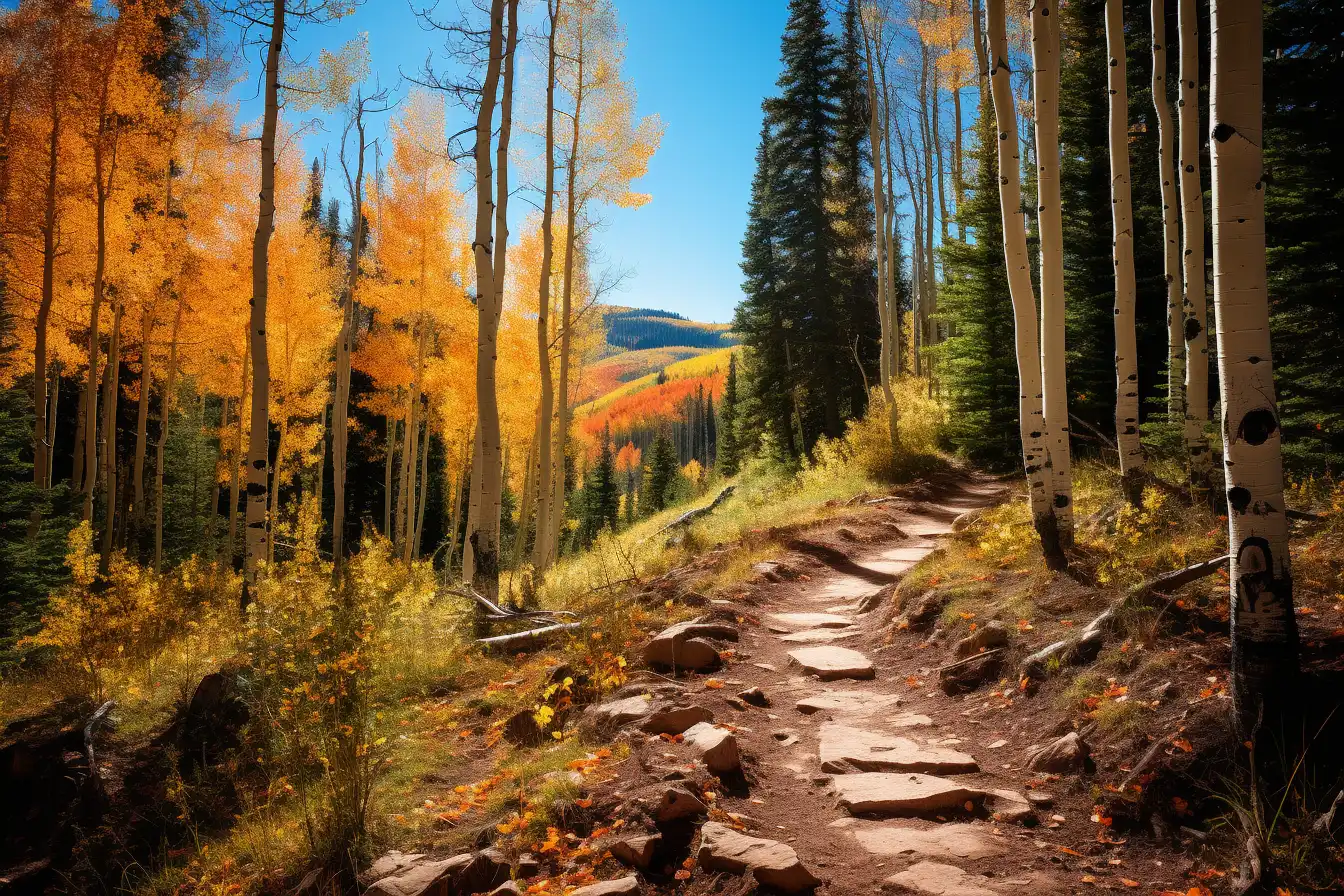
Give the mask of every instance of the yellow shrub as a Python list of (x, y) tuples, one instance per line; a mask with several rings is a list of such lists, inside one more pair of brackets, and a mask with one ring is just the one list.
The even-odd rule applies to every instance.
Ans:
[(814, 446), (812, 458), (804, 465), (803, 479), (838, 476), (849, 470), (882, 482), (900, 481), (910, 476), (937, 455), (937, 447), (946, 419), (946, 410), (936, 399), (929, 397), (928, 380), (907, 378), (894, 383), (894, 399), (896, 403), (898, 444), (892, 447), (887, 400), (881, 389), (872, 389), (867, 412), (863, 418), (850, 421), (842, 440), (822, 439)]

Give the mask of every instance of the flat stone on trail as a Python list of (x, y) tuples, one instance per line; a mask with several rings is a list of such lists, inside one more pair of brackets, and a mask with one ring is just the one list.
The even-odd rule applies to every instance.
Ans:
[(750, 872), (758, 884), (789, 893), (797, 893), (811, 891), (821, 883), (800, 861), (794, 849), (777, 841), (750, 837), (718, 822), (707, 822), (701, 830), (701, 842), (698, 853), (698, 863), (707, 871), (741, 874)]
[(716, 727), (706, 722), (701, 722), (686, 730), (683, 735), (685, 743), (692, 747), (709, 770), (717, 774), (732, 773), (740, 770), (741, 760), (737, 739), (730, 731)]
[(839, 805), (857, 816), (869, 814), (890, 817), (915, 817), (934, 814), (966, 811), (966, 803), (979, 803), (987, 796), (984, 791), (939, 777), (914, 773), (861, 773), (841, 775), (834, 778), (832, 784), (838, 798)]
[(783, 635), (780, 640), (787, 643), (809, 643), (828, 642), (852, 638), (860, 634), (859, 630), (851, 629), (819, 628), (817, 629), (810, 629)]
[(639, 893), (639, 885), (637, 876), (631, 875), (626, 877), (602, 882), (585, 886), (573, 891), (569, 896), (626, 896)]
[(912, 740), (841, 724), (830, 723), (821, 725), (819, 752), (822, 770), (833, 773), (896, 771), (935, 774), (952, 774), (978, 771), (978, 765), (971, 755), (943, 747), (921, 745)]
[(912, 828), (905, 825), (851, 821), (853, 837), (867, 850), (875, 855), (974, 860), (1003, 855), (1009, 851), (981, 826), (961, 823), (950, 823), (928, 828)]
[(897, 706), (903, 701), (899, 695), (876, 693), (860, 691), (826, 691), (797, 701), (796, 708), (804, 714), (809, 715), (819, 712), (830, 712), (855, 715), (866, 715)]
[(921, 714), (911, 713), (904, 713), (887, 719), (887, 723), (896, 728), (930, 727), (933, 723), (929, 716)]
[(799, 629), (826, 628), (843, 628), (851, 626), (855, 623), (852, 618), (831, 613), (784, 613), (770, 614), (768, 618), (783, 625), (787, 625)]
[(848, 678), (857, 679), (871, 679), (875, 677), (875, 670), (872, 661), (862, 653), (838, 646), (819, 646), (797, 649), (789, 652), (789, 657), (806, 673), (815, 676), (824, 681), (830, 681)]
[(924, 861), (886, 879), (883, 884), (884, 891), (915, 896), (1001, 896), (997, 891), (979, 885), (983, 877), (969, 874), (956, 866)]

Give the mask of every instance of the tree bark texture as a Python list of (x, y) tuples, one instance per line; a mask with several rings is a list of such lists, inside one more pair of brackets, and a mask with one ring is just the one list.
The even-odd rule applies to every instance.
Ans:
[(1197, 488), (1208, 489), (1212, 467), (1212, 454), (1205, 430), (1209, 413), (1209, 378), (1205, 258), (1205, 219), (1199, 155), (1200, 140), (1199, 65), (1198, 23), (1195, 0), (1179, 0), (1178, 15), (1179, 43), (1179, 183), (1183, 229), (1182, 237), (1183, 337), (1185, 344), (1185, 369), (1183, 439), (1191, 484)]

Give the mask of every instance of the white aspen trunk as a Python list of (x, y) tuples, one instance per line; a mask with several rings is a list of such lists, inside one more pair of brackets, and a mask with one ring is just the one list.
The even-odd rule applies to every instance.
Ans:
[(275, 463), (271, 472), (271, 485), (269, 497), (268, 526), (268, 536), (266, 544), (266, 562), (270, 564), (274, 563), (274, 527), (278, 521), (279, 499), (285, 445), (287, 434), (287, 415), (282, 405), (281, 410)]
[(249, 326), (253, 370), (246, 495), (244, 577), (241, 605), (244, 611), (255, 597), (261, 565), (268, 552), (267, 502), (269, 435), (269, 360), (266, 336), (269, 258), (269, 247), (275, 219), (275, 142), (278, 113), (278, 68), (284, 37), (286, 0), (273, 0), (271, 31), (266, 57), (264, 114), (260, 150), (261, 174), (258, 220), (253, 242), (252, 263), (252, 298)]
[(386, 417), (386, 447), (384, 489), (385, 494), (384, 507), (383, 534), (390, 542), (396, 536), (392, 528), (393, 486), (393, 470), (397, 441), (397, 422), (390, 412)]
[(1167, 294), (1168, 356), (1168, 418), (1171, 422), (1184, 419), (1185, 346), (1183, 336), (1183, 323), (1178, 205), (1173, 148), (1173, 123), (1167, 92), (1167, 75), (1168, 67), (1165, 10), (1165, 0), (1150, 0), (1153, 66), (1151, 88), (1157, 120), (1157, 134), (1159, 150), (1159, 169), (1163, 213), (1164, 269)]
[(46, 475), (41, 487), (50, 488), (52, 484), (52, 470), (54, 463), (55, 448), (57, 433), (58, 413), (60, 394), (60, 377), (61, 365), (59, 361), (50, 366), (50, 381), (48, 385), (48, 393), (50, 400), (50, 409), (46, 439)]
[[(155, 482), (155, 531), (154, 570), (161, 571), (163, 556), (164, 494), (165, 454), (169, 428), (169, 419), (175, 392), (177, 370), (178, 340), (183, 313), (185, 309), (185, 299), (180, 295), (170, 337), (168, 366), (161, 403), (160, 429), (156, 445)], [(237, 456), (235, 453), (233, 499), (236, 505), (237, 495)], [(226, 397), (221, 418), (221, 429), (227, 424), (228, 401)], [(239, 412), (241, 418), (241, 405)]]
[(419, 409), (420, 405), (418, 383), (420, 368), (417, 363), (417, 382), (413, 382), (406, 405), (404, 431), (402, 441), (403, 445), (400, 460), (399, 484), (395, 515), (396, 541), (397, 553), (404, 554), (404, 546), (412, 535), (409, 524), (413, 502), (413, 488), (412, 477), (415, 467), (418, 439)]
[(577, 215), (576, 196), (577, 176), (584, 91), (583, 29), (580, 25), (576, 63), (575, 105), (567, 173), (567, 221), (561, 309), (559, 373), (557, 395), (557, 422), (552, 470), (553, 491), (550, 530), (551, 538), (548, 564), (554, 562), (558, 554), (564, 523), (566, 502), (565, 462), (570, 420), (569, 397), (569, 377), (572, 319), (572, 298)]
[(1133, 247), (1133, 228), (1128, 147), (1128, 111), (1125, 37), (1123, 27), (1123, 0), (1105, 0), (1105, 27), (1108, 61), (1109, 152), (1111, 183), (1115, 296), (1114, 313), (1115, 355), (1117, 386), (1116, 435), (1124, 492), (1129, 502), (1137, 504), (1141, 496), (1144, 458), (1140, 441), (1136, 327), (1135, 316), (1136, 292)]
[(474, 579), (475, 559), (471, 536), (476, 527), (479, 510), (479, 492), (472, 483), (480, 474), (481, 458), (479, 432), (479, 422), (473, 428), (473, 445), (469, 478), (467, 482), (468, 492), (468, 501), (465, 536), (462, 548), (463, 554), (462, 576), (464, 581), (470, 582)]
[[(34, 459), (34, 483), (41, 488), (49, 486), (51, 460), (54, 446), (48, 438), (49, 423), (47, 418), (48, 398), (45, 392), (46, 383), (48, 323), (54, 299), (54, 272), (58, 207), (59, 146), (61, 123), (58, 93), (60, 79), (52, 75), (51, 90), (52, 123), (49, 138), (42, 232), (43, 239), (41, 296), (35, 320), (33, 391), (33, 403), (35, 414), (33, 437)], [(31, 529), (34, 536), (40, 521), (39, 513), (34, 511)]]
[(891, 356), (888, 360), (888, 367), (894, 380), (903, 376), (905, 367), (904, 356), (902, 318), (903, 313), (896, 287), (897, 270), (899, 259), (895, 188), (895, 171), (892, 149), (891, 101), (884, 59), (879, 55), (879, 73), (881, 86), (883, 123), (882, 129), (887, 189), (886, 202), (887, 221), (885, 225), (887, 262), (886, 267), (886, 280), (888, 307), (888, 316), (892, 337), (890, 346)]
[(1047, 564), (1056, 569), (1067, 564), (1060, 546), (1046, 467), (1046, 440), (1036, 306), (1031, 282), (1024, 216), (1021, 211), (1020, 152), (1016, 106), (1012, 90), (1010, 60), (1006, 34), (1005, 0), (987, 0), (987, 29), (991, 61), (990, 82), (998, 135), (999, 188), (1007, 278), (1014, 311), (1014, 330), (1019, 382), (1019, 415), (1024, 464), (1034, 524), (1040, 536)]
[(891, 297), (891, 279), (887, 272), (892, 262), (887, 234), (887, 213), (882, 173), (882, 133), (879, 124), (879, 112), (874, 54), (875, 41), (861, 21), (863, 29), (869, 107), (869, 132), (873, 166), (873, 189), (875, 213), (875, 250), (879, 289), (878, 304), (881, 333), (880, 383), (888, 412), (889, 438), (894, 450), (899, 444), (898, 413), (892, 387), (892, 371), (891, 367), (893, 331), (890, 312), (893, 303)]
[[(493, 122), (502, 62), (505, 0), (491, 0), (487, 60), (476, 124), (475, 164), (476, 168), (476, 217), (473, 250), (475, 264), (478, 322), (476, 386), (478, 413), (477, 445), (481, 463), (473, 471), (472, 488), (473, 502), (479, 509), (475, 519), (469, 523), (468, 537), (473, 557), (471, 582), (478, 591), (493, 599), (498, 589), (499, 514), (490, 512), (491, 505), (497, 507), (501, 486), (500, 424), (496, 390), (497, 334), (498, 310), (493, 264), (495, 245), (492, 221), (496, 204), (493, 197), (494, 179), (490, 156)], [(415, 438), (413, 432), (407, 432), (407, 439)]]
[(243, 465), (243, 438), (245, 430), (244, 410), (247, 406), (250, 382), (250, 357), (251, 347), (250, 340), (245, 340), (237, 423), (232, 460), (232, 478), (230, 494), (228, 538), (230, 563), (233, 563), (237, 553), (237, 534), (238, 506), (240, 495), (240, 472)]
[(1185, 343), (1185, 370), (1183, 444), (1186, 453), (1190, 483), (1197, 489), (1208, 489), (1212, 470), (1212, 454), (1207, 436), (1209, 380), (1204, 230), (1205, 224), (1199, 155), (1200, 132), (1199, 113), (1199, 49), (1195, 0), (1179, 0), (1178, 25), (1180, 34), (1179, 139), (1180, 191), (1183, 231), (1182, 263), (1183, 267), (1182, 335)]
[(1264, 186), (1262, 178), (1262, 11), (1257, 0), (1215, 0), (1212, 11), (1211, 132), (1214, 262), (1214, 296), (1229, 525), (1233, 704), (1244, 733), (1253, 739), (1262, 723), (1264, 734), (1282, 735), (1275, 721), (1288, 715), (1299, 696), (1295, 691), (1299, 665), (1281, 456), (1281, 432), (1275, 399), (1266, 277)]
[(1031, 7), (1033, 76), (1040, 250), (1041, 363), (1043, 386), (1043, 414), (1048, 456), (1047, 475), (1060, 543), (1065, 550), (1073, 544), (1073, 515), (1070, 430), (1066, 373), (1065, 340), (1066, 324), (1060, 172), (1059, 111), (1060, 62), (1058, 6), (1051, 0), (1036, 0)]
[(115, 302), (113, 324), (109, 345), (106, 371), (104, 377), (103, 416), (100, 440), (102, 444), (104, 524), (100, 561), (100, 569), (104, 576), (109, 572), (117, 512), (116, 422), (119, 399), (119, 372), (121, 324), (124, 310), (123, 302)]
[(419, 493), (414, 530), (408, 562), (418, 559), (420, 556), (426, 504), (427, 500), (428, 464), (429, 447), (432, 429), (432, 410), (427, 409), (425, 419), (423, 441), (420, 452)]
[(549, 317), (551, 302), (551, 272), (554, 255), (555, 135), (556, 39), (555, 30), (560, 7), (560, 0), (548, 0), (547, 72), (545, 142), (545, 190), (541, 228), (542, 236), (542, 255), (538, 299), (537, 339), (540, 380), (540, 407), (536, 439), (538, 447), (538, 469), (536, 487), (536, 531), (531, 562), (536, 570), (543, 571), (552, 555), (551, 504), (553, 488), (552, 481), (552, 421), (554, 401), (550, 353)]
[(137, 423), (132, 474), (133, 497), (132, 501), (133, 517), (138, 529), (144, 520), (146, 511), (144, 476), (148, 442), (147, 427), (148, 422), (149, 394), (152, 384), (152, 363), (150, 349), (154, 320), (152, 308), (147, 305), (142, 311), (141, 330), (141, 371), (139, 387), (140, 392), (137, 410)]
[(84, 403), (85, 431), (83, 461), (83, 497), (82, 520), (92, 522), (93, 494), (98, 476), (97, 453), (98, 388), (99, 320), (105, 287), (106, 243), (106, 196), (102, 184), (102, 152), (99, 148), (94, 154), (98, 180), (95, 225), (95, 260)]
[[(362, 98), (356, 98), (355, 124), (358, 147), (355, 177), (349, 185), (352, 205), (352, 241), (347, 270), (347, 284), (341, 305), (342, 323), (337, 340), (336, 365), (336, 385), (332, 408), (332, 437), (333, 495), (332, 542), (333, 574), (339, 575), (345, 555), (344, 538), (346, 501), (345, 490), (348, 465), (348, 412), (351, 377), (351, 358), (355, 325), (355, 308), (358, 292), (360, 250), (364, 239), (364, 218), (362, 212), (362, 184), (366, 146)], [(322, 496), (319, 490), (319, 509)]]
[(521, 569), (523, 555), (527, 534), (532, 522), (533, 511), (536, 501), (536, 487), (537, 483), (536, 472), (536, 448), (538, 443), (534, 429), (534, 437), (529, 445), (526, 457), (525, 476), (519, 512), (519, 518), (514, 546), (512, 562), (515, 573)]

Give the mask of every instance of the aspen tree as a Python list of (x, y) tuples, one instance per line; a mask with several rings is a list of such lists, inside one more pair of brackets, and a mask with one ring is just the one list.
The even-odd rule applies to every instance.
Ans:
[(258, 584), (259, 566), (268, 553), (267, 498), (269, 455), (269, 357), (266, 336), (269, 258), (270, 243), (275, 224), (275, 147), (279, 108), (279, 66), (285, 35), (286, 0), (273, 0), (264, 74), (264, 109), (260, 148), (261, 165), (258, 218), (252, 249), (252, 297), (250, 305), (249, 335), (252, 370), (252, 397), (246, 470), (246, 508), (244, 530), (244, 583), (240, 606), (245, 610), (252, 601)]
[(1281, 733), (1277, 721), (1291, 717), (1299, 672), (1298, 633), (1295, 618), (1281, 452), (1281, 431), (1275, 398), (1266, 275), (1263, 163), (1263, 32), (1261, 4), (1252, 0), (1215, 0), (1212, 7), (1211, 136), (1213, 211), (1214, 295), (1229, 531), (1233, 707), (1245, 736)]
[(1030, 7), (1031, 20), (1038, 205), (1038, 224), (1040, 236), (1041, 344), (1044, 425), (1046, 434), (1052, 505), (1061, 546), (1068, 549), (1073, 541), (1072, 479), (1065, 354), (1065, 309), (1059, 127), (1059, 10), (1053, 0), (1035, 0)]
[(1134, 505), (1140, 500), (1145, 463), (1140, 441), (1136, 326), (1135, 315), (1136, 290), (1133, 247), (1133, 224), (1128, 147), (1128, 99), (1126, 77), (1126, 54), (1122, 0), (1105, 0), (1105, 27), (1108, 61), (1109, 152), (1112, 208), (1114, 280), (1115, 284), (1114, 322), (1117, 401), (1115, 414), (1117, 442), (1124, 493)]
[(537, 444), (538, 470), (536, 487), (536, 530), (532, 559), (533, 566), (540, 571), (546, 568), (552, 555), (551, 543), (553, 539), (551, 503), (553, 498), (551, 441), (554, 400), (550, 354), (551, 337), (549, 319), (554, 248), (555, 151), (555, 99), (557, 68), (556, 32), (562, 0), (547, 0), (547, 71), (545, 117), (545, 163), (543, 208), (541, 225), (542, 243), (542, 258), (539, 274), (537, 330), (537, 348), (540, 379), (540, 407), (535, 439)]
[(1019, 382), (1020, 429), (1025, 469), (1034, 524), (1040, 538), (1048, 566), (1061, 569), (1067, 564), (1059, 539), (1046, 464), (1046, 438), (1042, 399), (1042, 375), (1038, 342), (1036, 304), (1031, 282), (1024, 218), (1021, 211), (1020, 154), (1016, 106), (1012, 92), (1010, 60), (1006, 32), (1005, 0), (987, 0), (987, 25), (990, 59), (990, 84), (997, 125), (1000, 204), (1009, 290), (1014, 310), (1014, 326)]
[[(887, 236), (887, 213), (882, 175), (882, 130), (879, 124), (879, 104), (875, 71), (875, 46), (878, 38), (869, 32), (869, 24), (862, 23), (866, 68), (866, 79), (869, 108), (869, 132), (873, 164), (873, 188), (876, 225), (875, 229), (877, 270), (879, 289), (878, 300), (881, 340), (880, 383), (887, 406), (889, 438), (894, 450), (899, 445), (898, 413), (892, 387), (893, 329), (890, 312), (893, 305), (891, 294), (892, 282), (887, 270), (893, 261), (890, 255), (890, 245)], [(871, 26), (880, 37), (881, 21), (876, 19)]]
[(1184, 419), (1185, 346), (1183, 336), (1183, 323), (1178, 205), (1173, 154), (1173, 124), (1167, 92), (1167, 53), (1165, 0), (1150, 0), (1150, 15), (1152, 34), (1152, 74), (1151, 91), (1157, 119), (1157, 134), (1159, 153), (1159, 170), (1163, 215), (1164, 269), (1167, 294), (1168, 358), (1168, 418), (1172, 421)]
[[(498, 497), (501, 491), (501, 441), (495, 375), (498, 322), (493, 262), (495, 243), (492, 221), (495, 209), (493, 173), (490, 156), (494, 118), (503, 52), (505, 0), (491, 0), (489, 18), (486, 69), (480, 93), (475, 130), (476, 209), (474, 253), (478, 318), (476, 387), (478, 420), (476, 441), (478, 462), (473, 465), (472, 486), (473, 502), (481, 509), (469, 523), (468, 538), (472, 558), (471, 585), (490, 598), (497, 596), (499, 569), (499, 514), (490, 514), (490, 506), (498, 507)], [(407, 440), (416, 438), (413, 430), (407, 429)]]
[(1204, 236), (1205, 224), (1199, 156), (1200, 129), (1198, 24), (1194, 0), (1179, 0), (1178, 11), (1179, 47), (1179, 89), (1178, 93), (1180, 192), (1182, 226), (1182, 310), (1185, 363), (1183, 438), (1190, 483), (1197, 489), (1208, 489), (1212, 465), (1212, 455), (1205, 429), (1208, 418), (1208, 349)]

